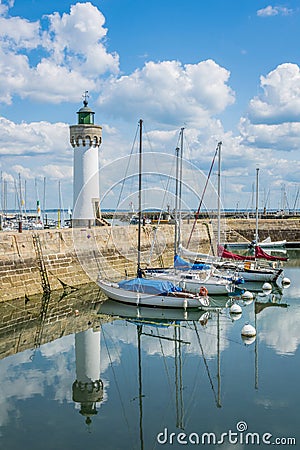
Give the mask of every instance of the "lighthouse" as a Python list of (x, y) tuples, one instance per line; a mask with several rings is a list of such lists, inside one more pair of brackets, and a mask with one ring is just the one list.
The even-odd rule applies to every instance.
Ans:
[(73, 195), (73, 204), (72, 227), (88, 227), (99, 224), (101, 219), (99, 187), (99, 157), (98, 153), (102, 140), (102, 127), (94, 123), (94, 113), (88, 105), (88, 91), (84, 93), (83, 107), (77, 112), (78, 118), (78, 124), (70, 126), (70, 142), (74, 150)]

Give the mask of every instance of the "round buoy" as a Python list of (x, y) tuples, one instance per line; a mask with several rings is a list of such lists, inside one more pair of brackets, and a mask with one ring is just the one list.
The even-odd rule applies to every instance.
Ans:
[(234, 313), (230, 313), (230, 317), (232, 321), (233, 322), (238, 320), (242, 317), (242, 313), (236, 314), (238, 313), (232, 314)]
[(256, 336), (250, 337), (242, 336), (242, 341), (243, 339), (244, 344), (249, 345), (250, 345), (256, 340)]
[(244, 299), (243, 300), (243, 305), (246, 306), (251, 305), (253, 302), (254, 298), (252, 295), (252, 298)]
[(245, 337), (255, 337), (256, 335), (256, 330), (251, 324), (247, 323), (246, 323), (242, 329), (241, 334)]
[(206, 325), (208, 321), (210, 316), (209, 312), (205, 312), (205, 313), (201, 315), (201, 316), (198, 320), (201, 325), (204, 326)]
[(253, 299), (253, 294), (249, 291), (246, 290), (241, 296), (242, 299), (244, 300), (248, 300)]
[(289, 286), (291, 282), (289, 278), (285, 277), (284, 277), (282, 281), (282, 285), (285, 287), (288, 287)]
[(203, 297), (199, 297), (199, 301), (201, 305), (201, 306), (206, 307), (210, 306), (210, 301), (209, 297), (205, 296)]
[(265, 291), (272, 291), (272, 285), (270, 283), (266, 282), (265, 282), (262, 287), (262, 290)]
[(234, 302), (230, 308), (230, 313), (233, 314), (240, 314), (242, 313), (242, 309), (241, 306), (235, 303)]

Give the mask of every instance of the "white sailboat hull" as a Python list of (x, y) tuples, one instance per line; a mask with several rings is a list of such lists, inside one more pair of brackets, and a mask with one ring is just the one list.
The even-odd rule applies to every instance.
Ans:
[(192, 275), (186, 274), (179, 274), (164, 272), (159, 272), (157, 273), (152, 273), (151, 276), (157, 278), (155, 279), (169, 280), (183, 288), (187, 292), (195, 294), (199, 294), (200, 288), (203, 287), (207, 289), (209, 295), (228, 295), (228, 293), (233, 291), (234, 289), (233, 285), (227, 280), (221, 278), (217, 278), (211, 277), (205, 280), (198, 279)]
[(98, 284), (103, 293), (109, 298), (122, 303), (130, 305), (150, 307), (173, 308), (187, 309), (192, 308), (203, 309), (209, 307), (209, 301), (207, 297), (195, 296), (189, 293), (177, 292), (171, 293), (167, 295), (161, 294), (156, 295), (138, 292), (130, 291), (120, 288), (117, 283), (112, 283), (102, 280), (98, 280)]
[(210, 295), (225, 295), (231, 292), (231, 286), (225, 283), (220, 282), (218, 281), (214, 283), (208, 281), (203, 283), (197, 282), (190, 280), (192, 281), (186, 281), (184, 282), (185, 286), (185, 289), (189, 292), (194, 293), (198, 293), (201, 287), (205, 287), (208, 291), (209, 296)]
[(243, 270), (238, 272), (241, 277), (243, 277), (245, 282), (249, 281), (264, 282), (276, 282), (276, 281), (279, 277), (281, 273), (282, 272), (275, 271), (269, 270), (271, 271), (260, 269), (256, 269), (258, 270), (252, 269), (254, 270)]
[(261, 248), (270, 249), (277, 248), (281, 248), (285, 247), (286, 243), (286, 240), (280, 241), (274, 241), (264, 240), (266, 241), (262, 241), (258, 244)]
[[(260, 267), (245, 269), (244, 265), (237, 262), (231, 261), (221, 261), (220, 258), (214, 257), (210, 257), (209, 262), (214, 265), (220, 270), (224, 270), (228, 276), (231, 270), (235, 275), (243, 278), (245, 282), (249, 281), (262, 282), (275, 282), (279, 285), (283, 277), (283, 269), (276, 269)], [(199, 256), (198, 254), (192, 254), (192, 252), (185, 252), (185, 255)], [(204, 262), (207, 260), (203, 258)], [(206, 255), (199, 255), (204, 256)]]
[(281, 286), (282, 280), (284, 276), (284, 272), (283, 269), (277, 269), (258, 267), (254, 267), (246, 268), (243, 266), (230, 263), (226, 263), (223, 265), (217, 265), (220, 271), (224, 270), (228, 273), (230, 270), (239, 277), (243, 278), (245, 283), (252, 282), (262, 283), (266, 282), (275, 283), (279, 286)]

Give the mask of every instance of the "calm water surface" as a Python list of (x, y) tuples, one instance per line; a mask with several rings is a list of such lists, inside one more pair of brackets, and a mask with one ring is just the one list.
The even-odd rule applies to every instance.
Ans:
[[(300, 398), (299, 380), (300, 356), (299, 352), (300, 332), (300, 252), (290, 252), (290, 260), (285, 269), (285, 275), (291, 279), (291, 285), (281, 293), (275, 291), (269, 295), (257, 294), (256, 303), (246, 304), (241, 301), (242, 317), (232, 320), (224, 298), (218, 302), (222, 312), (198, 313), (178, 316), (174, 313), (141, 311), (138, 318), (135, 309), (119, 306), (110, 301), (100, 306), (99, 323), (84, 331), (67, 335), (39, 347), (14, 354), (0, 359), (0, 448), (7, 450), (74, 450), (91, 449), (112, 450), (202, 448), (240, 449), (262, 448), (279, 443), (278, 448), (300, 448), (299, 412)], [(241, 330), (246, 321), (257, 327), (257, 338), (251, 343), (245, 343), (241, 337)], [(101, 314), (112, 314), (109, 318)], [(69, 321), (77, 320), (72, 316)]]

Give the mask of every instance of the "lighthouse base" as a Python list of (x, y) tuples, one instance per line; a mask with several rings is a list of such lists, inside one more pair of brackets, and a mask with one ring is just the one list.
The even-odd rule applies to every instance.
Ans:
[(94, 226), (110, 226), (111, 224), (106, 220), (102, 218), (97, 218), (95, 219), (72, 219), (71, 223), (71, 227), (74, 228), (90, 228)]
[(91, 227), (96, 225), (97, 220), (95, 219), (74, 219), (76, 218), (72, 219), (72, 228), (91, 228)]

